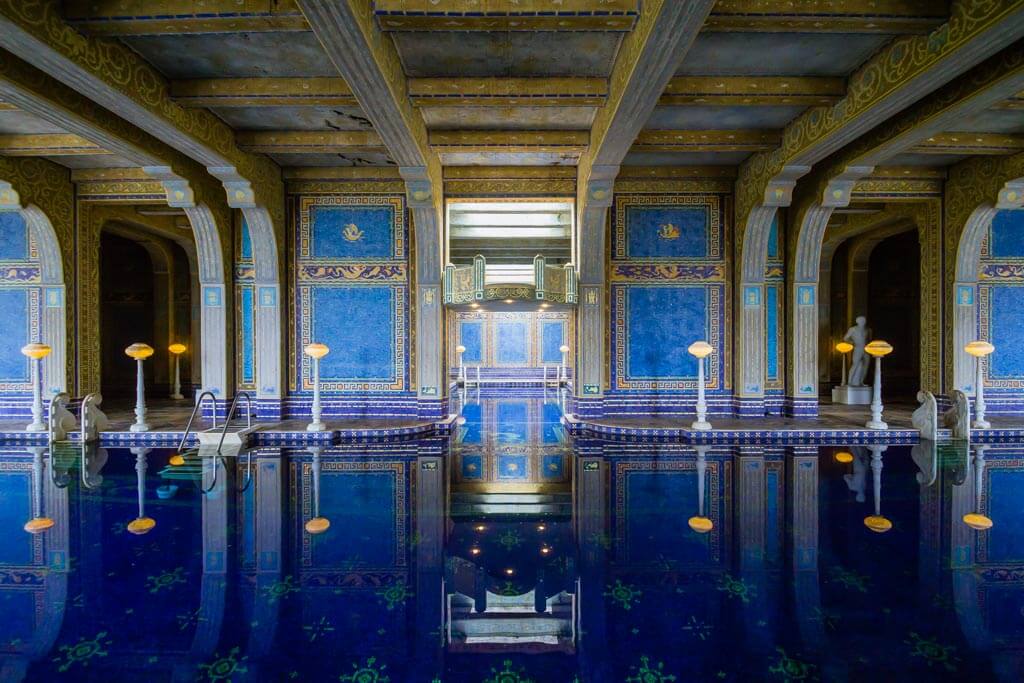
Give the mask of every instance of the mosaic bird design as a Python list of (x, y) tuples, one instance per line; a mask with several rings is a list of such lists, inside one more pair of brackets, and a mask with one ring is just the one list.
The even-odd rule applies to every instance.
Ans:
[(364, 235), (363, 231), (356, 225), (352, 223), (350, 223), (343, 226), (342, 234), (345, 240), (352, 242), (358, 241), (362, 239)]
[(661, 224), (658, 235), (661, 239), (668, 240), (675, 240), (679, 238), (681, 234), (680, 228), (672, 223)]

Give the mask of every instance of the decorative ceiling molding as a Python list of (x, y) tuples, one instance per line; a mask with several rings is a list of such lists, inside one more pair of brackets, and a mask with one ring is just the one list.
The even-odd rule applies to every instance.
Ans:
[(359, 106), (347, 83), (341, 78), (315, 77), (311, 78), (227, 78), (179, 80), (170, 82), (170, 95), (183, 107), (247, 107), (270, 106)]
[(16, 157), (52, 157), (90, 155), (107, 155), (112, 154), (99, 146), (77, 135), (63, 133), (61, 134), (0, 134), (0, 155)]
[(754, 106), (816, 106), (834, 104), (846, 94), (846, 82), (844, 78), (821, 77), (685, 76), (673, 78), (657, 103), (662, 106), (689, 105)]
[(644, 130), (637, 137), (631, 149), (634, 152), (759, 152), (773, 149), (780, 143), (781, 135), (779, 131), (750, 130)]
[(416, 107), (459, 106), (601, 106), (606, 101), (608, 90), (606, 80), (601, 78), (414, 78), (408, 80), (409, 96)]
[(789, 0), (718, 0), (705, 27), (705, 31), (764, 32), (911, 34), (927, 34), (947, 20), (949, 15), (946, 3), (928, 0), (810, 0), (799, 2)]
[(1010, 155), (1024, 150), (1024, 135), (964, 132), (952, 132), (934, 135), (909, 149), (909, 152), (923, 154), (982, 155)]
[(84, 33), (100, 36), (130, 36), (176, 34), (281, 31), (309, 31), (308, 23), (293, 0), (245, 0), (244, 4), (236, 0), (204, 0), (200, 3), (178, 2), (171, 0), (65, 0), (63, 7), (65, 19)]
[(376, 20), (382, 31), (628, 31), (633, 28), (640, 13), (640, 0), (488, 0), (484, 9), (478, 0), (375, 0), (373, 4)]
[(438, 130), (429, 132), (429, 143), (433, 149), (443, 152), (563, 152), (567, 151), (581, 153), (585, 150), (589, 142), (589, 131), (560, 131), (556, 130), (534, 131), (502, 131), (480, 130), (460, 131)]
[(268, 154), (301, 153), (340, 154), (359, 152), (387, 152), (386, 148), (380, 136), (375, 131), (239, 131), (236, 135), (236, 141), (240, 148), (247, 151)]

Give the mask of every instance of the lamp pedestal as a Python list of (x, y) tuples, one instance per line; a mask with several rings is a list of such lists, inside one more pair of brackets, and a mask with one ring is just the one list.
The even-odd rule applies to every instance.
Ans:
[(881, 398), (881, 357), (876, 355), (875, 359), (874, 378), (874, 382), (871, 388), (872, 393), (871, 408), (871, 419), (866, 423), (866, 427), (872, 429), (888, 429), (888, 424), (882, 420), (883, 406)]
[(706, 420), (707, 412), (707, 405), (705, 395), (705, 376), (704, 367), (705, 359), (702, 357), (698, 359), (698, 383), (697, 381), (698, 394), (696, 406), (696, 414), (697, 418), (691, 425), (692, 430), (704, 431), (712, 429), (712, 425)]
[(145, 390), (143, 360), (137, 358), (137, 369), (135, 421), (129, 428), (131, 432), (145, 432), (150, 430), (150, 425), (146, 422), (147, 410), (145, 402)]
[(175, 354), (174, 359), (174, 371), (173, 390), (170, 398), (176, 400), (182, 400), (185, 398), (181, 393), (180, 368), (180, 355)]
[(320, 388), (320, 375), (319, 368), (320, 358), (312, 357), (313, 369), (313, 392), (312, 415), (312, 421), (306, 426), (306, 431), (311, 432), (320, 432), (326, 430), (326, 425), (321, 421), (322, 411)]
[(971, 424), (972, 429), (987, 429), (991, 427), (991, 423), (985, 419), (986, 404), (985, 404), (983, 387), (984, 383), (984, 378), (982, 362), (982, 356), (977, 356), (976, 361), (975, 402), (974, 419)]
[(32, 432), (40, 432), (48, 430), (43, 418), (42, 393), (42, 380), (41, 376), (42, 362), (41, 358), (31, 359), (33, 397), (31, 410), (32, 412), (32, 422), (26, 426), (25, 431)]

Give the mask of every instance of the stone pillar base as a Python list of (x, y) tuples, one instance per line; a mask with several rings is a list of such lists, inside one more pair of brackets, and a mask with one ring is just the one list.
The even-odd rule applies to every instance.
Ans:
[(871, 394), (872, 390), (870, 386), (863, 386), (857, 387), (845, 385), (840, 385), (832, 389), (832, 399), (833, 403), (849, 405), (870, 405), (871, 401)]

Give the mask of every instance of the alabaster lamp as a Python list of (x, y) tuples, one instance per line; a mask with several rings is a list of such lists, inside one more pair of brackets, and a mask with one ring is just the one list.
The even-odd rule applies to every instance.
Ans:
[(974, 506), (974, 511), (963, 515), (962, 520), (968, 527), (978, 531), (989, 530), (993, 525), (993, 521), (981, 512), (981, 502), (983, 486), (983, 474), (986, 463), (984, 452), (988, 446), (975, 444), (974, 447), (975, 451), (973, 469), (975, 487)]
[(981, 340), (976, 340), (965, 345), (964, 350), (976, 359), (975, 403), (974, 418), (971, 428), (978, 429), (987, 429), (992, 426), (985, 418), (985, 411), (986, 407), (983, 394), (984, 377), (982, 359), (992, 353), (995, 349), (991, 343)]
[(878, 445), (870, 445), (866, 447), (872, 452), (870, 465), (872, 470), (874, 502), (874, 514), (864, 518), (864, 525), (870, 530), (876, 533), (885, 533), (892, 529), (892, 522), (881, 513), (881, 474), (883, 465), (881, 453), (886, 450), (888, 446)]
[(46, 449), (37, 447), (31, 449), (33, 453), (32, 470), (32, 483), (34, 492), (32, 504), (33, 512), (33, 517), (23, 525), (24, 531), (34, 535), (42, 533), (53, 527), (55, 523), (52, 518), (44, 516), (42, 511), (43, 495), (43, 455)]
[(881, 397), (881, 359), (893, 351), (893, 347), (885, 341), (875, 340), (865, 346), (865, 351), (875, 358), (874, 381), (872, 389), (871, 418), (865, 425), (871, 429), (887, 429), (887, 425), (882, 419), (882, 413), (883, 407)]
[(181, 393), (180, 368), (180, 357), (188, 349), (183, 343), (173, 343), (168, 348), (169, 352), (173, 355), (174, 360), (173, 381), (173, 390), (170, 398), (181, 401), (184, 397)]
[(853, 462), (854, 458), (853, 454), (844, 450), (839, 452), (835, 453), (833, 457), (835, 461), (841, 464), (849, 464)]
[(855, 347), (850, 343), (845, 341), (841, 341), (835, 345), (835, 349), (841, 356), (842, 362), (841, 381), (840, 385), (845, 386), (847, 382), (847, 375), (846, 377), (847, 369), (846, 364), (847, 354)]
[(458, 344), (455, 349), (458, 357), (458, 381), (464, 385), (466, 380), (465, 371), (463, 360), (463, 355), (467, 349), (463, 344)]
[(711, 531), (714, 526), (712, 520), (704, 514), (705, 497), (706, 463), (706, 453), (710, 446), (694, 446), (697, 453), (696, 468), (698, 487), (698, 510), (696, 515), (689, 518), (688, 523), (689, 527), (695, 532), (701, 534), (705, 534)]
[(313, 488), (313, 496), (314, 516), (305, 523), (304, 527), (307, 533), (314, 535), (322, 534), (330, 528), (330, 521), (325, 517), (321, 517), (319, 508), (320, 504), (321, 448), (312, 448), (313, 459), (311, 469)]
[(136, 455), (137, 490), (138, 510), (137, 517), (127, 524), (126, 530), (133, 535), (143, 535), (151, 531), (156, 525), (156, 520), (145, 515), (145, 479), (147, 467), (147, 461), (146, 457), (150, 449), (146, 448), (134, 448), (130, 450)]
[(26, 431), (33, 432), (45, 431), (47, 427), (43, 420), (42, 393), (42, 360), (50, 354), (52, 350), (50, 346), (40, 343), (31, 343), (21, 347), (21, 353), (30, 359), (33, 397), (32, 402), (32, 422), (26, 426)]
[(698, 360), (698, 378), (697, 382), (698, 396), (696, 406), (696, 413), (697, 419), (690, 425), (693, 430), (709, 430), (713, 427), (707, 420), (707, 405), (705, 397), (705, 371), (704, 366), (705, 358), (713, 352), (713, 347), (705, 341), (698, 341), (691, 344), (688, 348), (688, 352)]
[(562, 355), (561, 374), (561, 382), (563, 383), (567, 382), (568, 378), (567, 364), (568, 362), (568, 355), (570, 348), (567, 344), (562, 344), (559, 349)]
[(322, 410), (320, 388), (320, 360), (329, 353), (330, 349), (325, 344), (313, 342), (304, 347), (304, 353), (312, 359), (313, 369), (313, 391), (312, 420), (307, 426), (306, 430), (312, 432), (324, 431), (327, 428), (321, 419)]
[(150, 427), (146, 422), (145, 388), (143, 362), (154, 354), (154, 348), (144, 343), (134, 343), (125, 349), (125, 354), (136, 361), (137, 369), (135, 421), (130, 427), (130, 432), (142, 432), (149, 431)]

